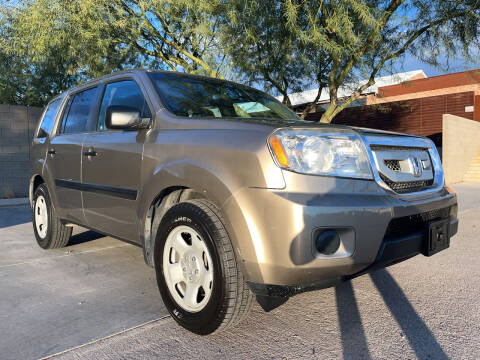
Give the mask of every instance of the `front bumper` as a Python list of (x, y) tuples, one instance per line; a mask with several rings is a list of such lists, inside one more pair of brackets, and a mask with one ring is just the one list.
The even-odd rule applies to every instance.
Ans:
[[(372, 181), (333, 178), (301, 175), (285, 172), (286, 184), (294, 184), (283, 190), (276, 190), (245, 188), (235, 193), (223, 206), (223, 211), (226, 216), (227, 226), (247, 280), (256, 293), (284, 291), (290, 294), (303, 291), (331, 286), (336, 282), (356, 276), (377, 267), (386, 266), (418, 254), (422, 236), (417, 229), (409, 230), (393, 239), (387, 232), (393, 219), (404, 219), (418, 214), (433, 213), (444, 208), (446, 212), (457, 203), (456, 196), (443, 189), (427, 197), (403, 199), (391, 195)], [(330, 257), (316, 253), (313, 244), (313, 235), (319, 228), (336, 229), (341, 232), (342, 250)], [(450, 226), (450, 236), (457, 232), (457, 218), (452, 216)], [(301, 189), (318, 189), (317, 193), (306, 193)]]
[[(290, 297), (303, 292), (318, 290), (338, 285), (340, 283), (370, 272), (380, 268), (383, 268), (408, 259), (423, 252), (427, 238), (427, 231), (419, 230), (403, 236), (395, 237), (385, 237), (374, 262), (363, 270), (354, 274), (337, 278), (325, 279), (318, 280), (311, 283), (305, 283), (294, 285), (278, 285), (248, 282), (247, 283), (251, 291), (256, 295), (256, 299), (265, 311), (272, 310), (286, 302)], [(449, 233), (450, 236), (455, 235), (458, 229), (458, 219), (450, 216)]]

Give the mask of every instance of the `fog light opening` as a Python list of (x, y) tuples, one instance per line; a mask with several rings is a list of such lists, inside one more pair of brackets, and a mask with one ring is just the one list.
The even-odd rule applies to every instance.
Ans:
[(320, 254), (327, 255), (331, 255), (337, 252), (340, 246), (340, 238), (338, 233), (334, 230), (325, 230), (317, 234), (315, 241), (315, 246), (317, 250)]

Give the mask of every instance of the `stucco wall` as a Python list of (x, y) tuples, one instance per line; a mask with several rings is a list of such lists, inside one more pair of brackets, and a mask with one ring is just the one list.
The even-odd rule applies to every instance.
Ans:
[(446, 182), (451, 184), (461, 182), (470, 164), (480, 149), (480, 122), (474, 121), (446, 113), (443, 117), (443, 142), (442, 153), (443, 165), (445, 173)]
[(27, 196), (28, 192), (28, 182), (30, 170), (30, 148), (33, 132), (40, 117), (43, 109), (36, 107), (31, 107), (8, 105), (0, 105), (0, 198), (5, 197), (20, 197)]

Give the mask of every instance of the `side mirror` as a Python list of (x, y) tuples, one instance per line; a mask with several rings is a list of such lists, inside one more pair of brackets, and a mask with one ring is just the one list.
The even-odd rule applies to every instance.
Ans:
[(109, 106), (106, 111), (105, 125), (109, 129), (139, 130), (148, 128), (150, 123), (150, 119), (141, 118), (140, 110), (136, 108), (127, 106)]

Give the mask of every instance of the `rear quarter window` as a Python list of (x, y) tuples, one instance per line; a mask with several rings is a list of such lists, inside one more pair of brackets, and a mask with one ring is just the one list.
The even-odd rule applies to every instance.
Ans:
[(61, 100), (57, 99), (48, 104), (46, 110), (42, 119), (41, 118), (41, 122), (36, 138), (44, 138), (48, 136), (52, 130), (55, 122), (56, 115), (61, 104)]

